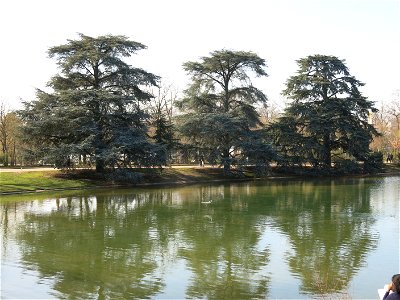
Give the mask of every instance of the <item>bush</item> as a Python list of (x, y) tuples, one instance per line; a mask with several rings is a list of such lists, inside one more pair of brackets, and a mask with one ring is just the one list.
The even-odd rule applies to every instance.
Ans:
[(357, 174), (361, 173), (362, 169), (362, 168), (357, 161), (346, 159), (338, 159), (334, 164), (334, 169), (336, 174)]
[(380, 152), (370, 152), (366, 160), (364, 162), (364, 172), (367, 173), (371, 174), (376, 173), (382, 170), (384, 165), (383, 162), (383, 154)]

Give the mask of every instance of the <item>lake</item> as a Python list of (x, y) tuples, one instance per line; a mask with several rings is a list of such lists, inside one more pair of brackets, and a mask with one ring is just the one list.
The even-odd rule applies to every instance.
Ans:
[(221, 299), (319, 299), (378, 299), (377, 290), (390, 280), (392, 275), (399, 272), (399, 217), (400, 177), (307, 180), (284, 179), (247, 182), (191, 185), (179, 187), (87, 190), (3, 196), (0, 202), (1, 232), (1, 298), (133, 299), (138, 298), (167, 299), (198, 298)]

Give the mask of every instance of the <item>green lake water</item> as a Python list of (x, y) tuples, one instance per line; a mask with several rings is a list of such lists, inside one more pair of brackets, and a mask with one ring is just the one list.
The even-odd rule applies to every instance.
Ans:
[(252, 182), (195, 185), (167, 188), (110, 189), (31, 194), (22, 196), (3, 196), (0, 201), (1, 275), (1, 299), (41, 298), (70, 299), (190, 299), (197, 298), (220, 299), (306, 299), (314, 298), (329, 299), (378, 299), (377, 289), (389, 281), (392, 275), (399, 272), (399, 221), (400, 177), (318, 180), (275, 180)]

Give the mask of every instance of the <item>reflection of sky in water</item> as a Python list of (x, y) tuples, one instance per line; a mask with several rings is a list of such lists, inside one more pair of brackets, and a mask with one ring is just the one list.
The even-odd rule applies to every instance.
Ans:
[(262, 235), (259, 244), (260, 250), (267, 248), (269, 248), (271, 253), (270, 260), (267, 266), (262, 267), (269, 276), (271, 280), (269, 294), (265, 296), (269, 299), (285, 299), (292, 298), (295, 294), (297, 298), (307, 298), (307, 296), (299, 294), (299, 290), (300, 280), (292, 277), (285, 258), (289, 254), (293, 254), (292, 251), (291, 246), (286, 236), (274, 228), (268, 226)]
[[(68, 200), (65, 198), (60, 198), (55, 201), (54, 199), (39, 201), (32, 201), (26, 204), (26, 210), (29, 210), (30, 213), (44, 215), (49, 214), (60, 209), (59, 208), (60, 206), (63, 210), (68, 208)], [(93, 196), (86, 198), (88, 201), (88, 211), (92, 213), (96, 210), (97, 200), (95, 196)], [(79, 215), (80, 213), (78, 205), (72, 205), (70, 212), (74, 215)], [(74, 204), (79, 203), (80, 199), (72, 197), (69, 201)]]
[(370, 203), (372, 210), (372, 214), (376, 221), (370, 230), (380, 237), (378, 247), (369, 254), (368, 259), (368, 264), (358, 272), (351, 282), (350, 292), (356, 294), (357, 298), (364, 299), (371, 298), (371, 294), (377, 297), (377, 289), (381, 288), (390, 281), (392, 275), (400, 272), (400, 251), (399, 247), (400, 241), (400, 236), (399, 232), (400, 224), (400, 204), (400, 177), (388, 177), (380, 180), (381, 184), (372, 189)]
[(165, 287), (162, 293), (155, 295), (155, 298), (163, 299), (167, 298), (172, 299), (178, 299), (182, 298), (182, 295), (185, 295), (186, 289), (189, 283), (191, 277), (191, 273), (188, 269), (188, 267), (185, 260), (181, 259), (178, 259), (168, 267), (164, 274), (165, 276)]
[[(371, 226), (366, 228), (373, 239), (378, 239), (378, 245), (367, 252), (365, 260), (354, 273), (348, 289), (352, 299), (377, 298), (377, 290), (388, 282), (393, 273), (399, 273), (399, 200), (400, 182), (399, 177), (387, 177), (374, 181), (370, 179), (359, 180), (365, 184), (374, 183), (369, 191), (369, 203), (370, 213), (354, 212), (350, 208), (341, 210), (340, 206), (332, 205), (329, 210), (339, 219), (360, 219), (359, 226)], [(2, 229), (1, 278), (3, 298), (32, 298), (32, 287), (34, 287), (34, 298), (58, 297), (60, 293), (51, 289), (56, 278), (42, 278), (34, 265), (25, 265), (22, 260), (20, 251), (15, 239), (18, 223), (23, 221), (25, 212), (35, 215), (49, 215), (54, 211), (68, 210), (71, 217), (78, 217), (81, 212), (77, 204), (82, 199), (71, 197), (68, 204), (67, 197), (56, 200), (30, 201), (18, 204), (18, 210), (12, 212), (13, 217), (9, 219), (7, 237)], [(288, 258), (296, 255), (287, 232), (275, 224), (275, 216), (259, 216), (255, 230), (260, 232), (256, 246), (256, 254), (267, 250), (269, 254), (268, 261), (249, 277), (256, 281), (265, 276), (269, 278), (267, 298), (309, 298), (309, 296), (301, 293), (299, 289), (303, 280), (297, 275), (292, 274), (288, 264)], [(231, 206), (237, 212), (247, 212), (248, 198), (255, 192), (250, 183), (241, 189), (234, 185), (227, 188), (221, 185), (211, 189), (205, 188), (198, 191), (194, 188), (175, 189), (168, 200), (161, 197), (160, 204), (174, 210), (183, 208), (185, 203), (192, 201), (196, 206), (205, 224), (213, 224), (218, 206), (212, 206), (226, 197), (234, 197)], [(163, 250), (165, 255), (162, 259), (154, 253), (154, 259), (158, 265), (156, 271), (162, 279), (164, 286), (161, 291), (153, 296), (157, 298), (184, 298), (188, 287), (196, 276), (187, 259), (176, 254), (183, 249), (193, 251), (193, 244), (186, 240), (184, 232), (177, 230)], [(149, 191), (142, 195), (136, 194), (127, 200), (122, 197), (120, 202), (127, 201), (115, 210), (116, 216), (122, 216), (128, 211), (137, 211), (148, 202)], [(313, 232), (309, 221), (312, 217), (308, 211), (299, 212), (297, 221), (299, 226), (294, 232), (299, 236), (307, 236)], [(160, 238), (160, 231), (155, 225), (157, 221), (154, 217), (149, 219), (150, 224), (147, 228), (148, 239), (156, 241)], [(84, 209), (87, 213), (96, 214), (97, 201), (95, 196), (90, 196)], [(105, 225), (104, 232), (107, 238), (113, 238), (117, 234), (112, 226)], [(349, 255), (347, 245), (343, 244), (338, 250), (339, 257)], [(106, 258), (119, 249), (105, 248)], [(223, 272), (226, 266), (222, 260), (218, 265), (218, 273)], [(213, 205), (203, 206), (199, 202), (214, 199)], [(364, 218), (373, 219), (373, 222), (364, 223)], [(152, 279), (144, 277), (144, 281)]]
[(43, 278), (38, 271), (36, 271), (34, 266), (28, 266), (21, 263), (21, 254), (19, 250), (19, 246), (13, 241), (9, 239), (7, 246), (7, 252), (2, 249), (1, 256), (1, 260), (0, 279), (1, 277), (0, 293), (1, 299), (47, 299), (57, 297), (52, 288), (54, 282), (54, 278)]

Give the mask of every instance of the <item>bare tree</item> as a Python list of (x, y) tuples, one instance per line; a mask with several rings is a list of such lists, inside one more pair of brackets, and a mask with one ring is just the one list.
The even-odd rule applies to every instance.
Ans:
[(371, 144), (371, 148), (375, 151), (383, 152), (387, 152), (390, 147), (389, 137), (390, 127), (390, 117), (388, 113), (388, 108), (387, 103), (381, 102), (380, 104), (379, 111), (372, 113), (370, 117), (372, 123), (381, 135), (374, 138)]
[(388, 108), (388, 113), (390, 116), (390, 136), (389, 140), (392, 147), (393, 152), (395, 152), (398, 156), (400, 153), (400, 90), (397, 90), (394, 94), (394, 99), (389, 103)]
[(265, 125), (267, 125), (272, 123), (277, 120), (280, 115), (284, 110), (284, 108), (280, 107), (276, 102), (270, 101), (269, 102), (258, 109), (258, 114), (259, 112), (261, 122)]
[(158, 144), (164, 148), (167, 162), (171, 162), (172, 156), (172, 150), (175, 144), (173, 120), (174, 108), (174, 104), (178, 96), (178, 90), (171, 84), (161, 84), (158, 88), (153, 88), (150, 93), (154, 96), (150, 102), (148, 108), (150, 115), (150, 135), (155, 141)]
[(393, 100), (387, 103), (382, 102), (379, 111), (372, 114), (371, 118), (372, 122), (377, 129), (381, 134), (381, 136), (375, 137), (371, 145), (372, 150), (383, 152), (385, 155), (392, 154), (400, 160), (400, 94), (400, 89), (393, 93)]
[(21, 122), (16, 113), (8, 110), (3, 100), (0, 104), (0, 140), (4, 167), (9, 165), (14, 166), (17, 164), (17, 150), (19, 144), (18, 133), (18, 127)]
[(0, 140), (2, 148), (3, 158), (3, 162), (4, 166), (8, 166), (8, 139), (9, 133), (7, 129), (7, 124), (6, 117), (7, 111), (4, 103), (3, 100), (0, 104)]
[(174, 113), (173, 108), (174, 110), (174, 104), (177, 99), (178, 95), (178, 90), (171, 84), (161, 84), (161, 86), (152, 89), (150, 93), (153, 95), (153, 99), (150, 101), (149, 108), (152, 119), (159, 117), (162, 115), (166, 116), (169, 122), (172, 122), (172, 118)]

